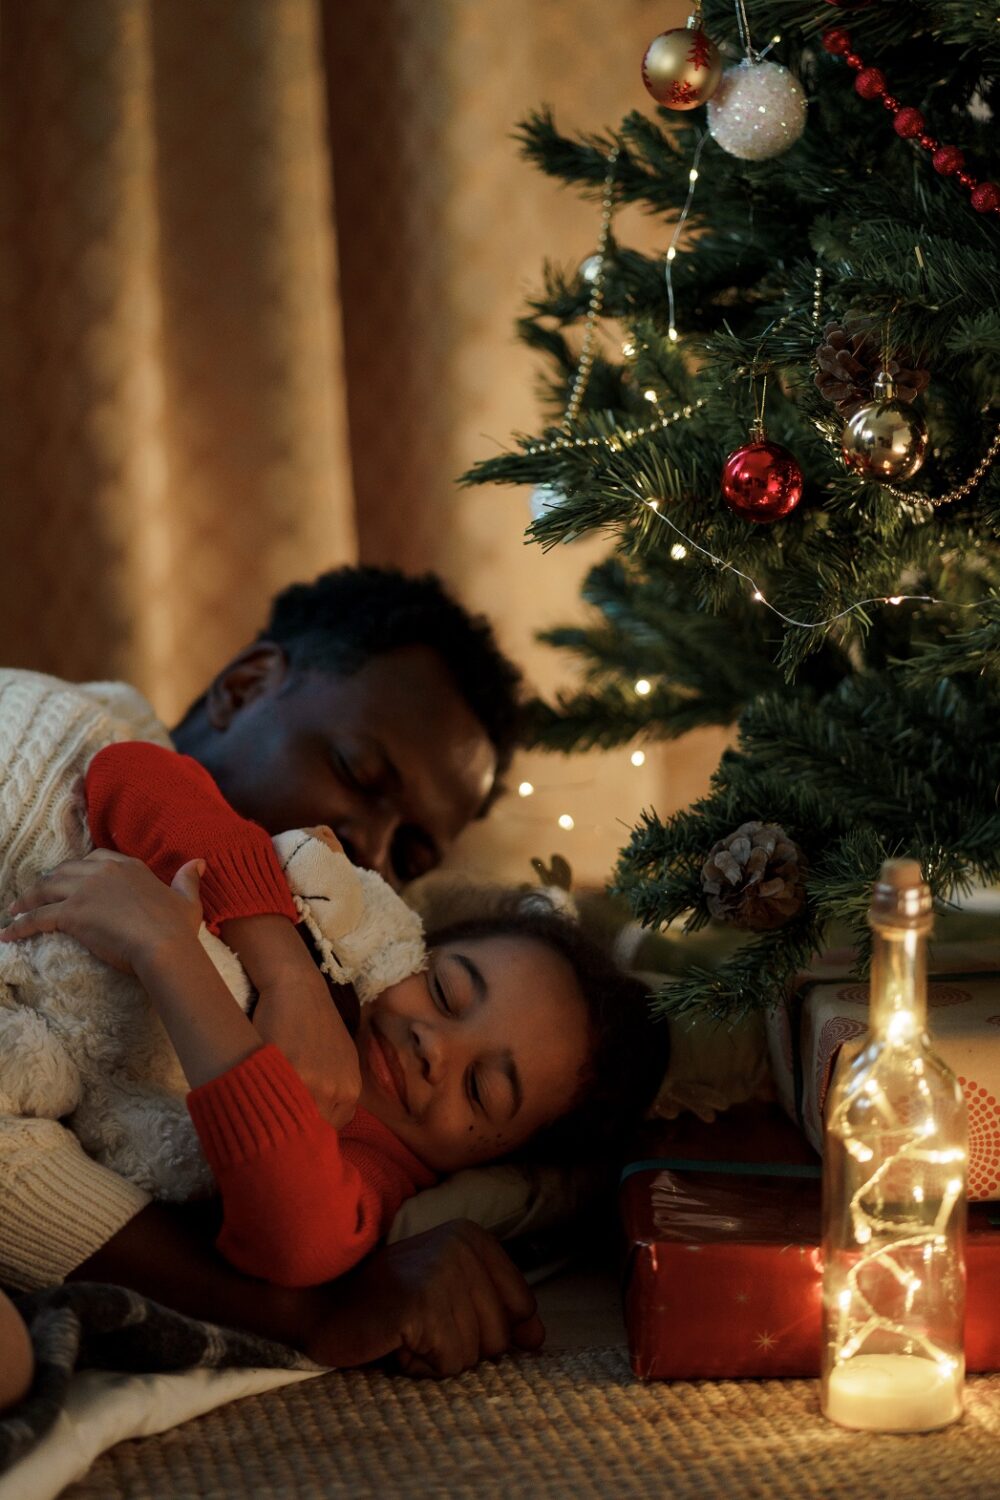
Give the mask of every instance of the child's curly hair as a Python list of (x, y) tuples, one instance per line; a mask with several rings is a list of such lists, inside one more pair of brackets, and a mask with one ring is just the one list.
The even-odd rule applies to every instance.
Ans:
[(572, 1106), (564, 1115), (535, 1134), (524, 1151), (532, 1159), (560, 1162), (609, 1154), (635, 1130), (654, 1098), (669, 1062), (669, 1030), (665, 1022), (652, 1019), (648, 989), (640, 980), (623, 972), (603, 949), (584, 933), (576, 921), (553, 910), (539, 909), (520, 893), (513, 893), (487, 914), (447, 925), (428, 934), (428, 947), (462, 940), (503, 936), (531, 938), (563, 957), (572, 969), (589, 1017), (591, 1045)]

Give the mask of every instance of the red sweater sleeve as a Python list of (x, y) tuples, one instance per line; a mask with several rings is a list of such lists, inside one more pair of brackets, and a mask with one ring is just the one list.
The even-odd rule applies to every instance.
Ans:
[(351, 1124), (339, 1133), (321, 1117), (310, 1094), (279, 1048), (266, 1044), (223, 1075), (188, 1093), (188, 1107), (223, 1199), (224, 1221), (216, 1244), (223, 1255), (240, 1271), (283, 1286), (310, 1286), (340, 1276), (357, 1264), (384, 1234), (404, 1199), (436, 1179), (383, 1125), (360, 1108)]
[(200, 888), (206, 921), (212, 931), (229, 918), (277, 913), (297, 922), (299, 918), (269, 835), (257, 824), (241, 817), (231, 808), (206, 770), (191, 758), (152, 743), (135, 741), (107, 745), (92, 759), (85, 778), (88, 821), (94, 845), (139, 858), (167, 883), (188, 859), (203, 858), (207, 864)]

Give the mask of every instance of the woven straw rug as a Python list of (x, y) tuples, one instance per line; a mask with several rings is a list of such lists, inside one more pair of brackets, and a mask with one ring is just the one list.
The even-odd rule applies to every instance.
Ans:
[(883, 1500), (989, 1500), (1000, 1495), (1000, 1375), (970, 1380), (963, 1423), (936, 1434), (912, 1437), (850, 1434), (821, 1421), (814, 1382), (710, 1382), (643, 1385), (631, 1377), (623, 1351), (613, 1348), (510, 1359), (438, 1385), (365, 1372), (334, 1374), (235, 1403), (155, 1438), (125, 1442), (100, 1458), (85, 1480), (64, 1491), (63, 1500), (271, 1500), (332, 1500), (489, 1497), (574, 1497), (647, 1497), (791, 1500), (870, 1496)]

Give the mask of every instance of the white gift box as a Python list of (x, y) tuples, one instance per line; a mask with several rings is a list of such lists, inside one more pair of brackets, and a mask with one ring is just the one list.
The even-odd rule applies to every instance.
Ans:
[[(932, 1049), (955, 1072), (966, 1096), (969, 1119), (969, 1200), (1000, 1200), (1000, 945), (944, 944), (934, 951), (936, 973), (928, 986), (928, 1018)], [(830, 954), (802, 984), (774, 1007), (767, 1019), (768, 1046), (777, 1095), (786, 1112), (797, 1121), (816, 1150), (822, 1151), (823, 1109), (838, 1058), (853, 1055), (863, 1044), (868, 1024), (868, 985), (849, 978), (849, 956)], [(844, 976), (835, 978), (838, 967)]]

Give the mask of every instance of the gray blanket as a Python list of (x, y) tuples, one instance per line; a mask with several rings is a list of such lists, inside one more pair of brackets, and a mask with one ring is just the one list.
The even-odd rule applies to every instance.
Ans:
[(65, 1402), (71, 1379), (76, 1369), (99, 1368), (133, 1372), (170, 1372), (199, 1367), (217, 1369), (233, 1367), (315, 1368), (293, 1349), (253, 1335), (192, 1320), (123, 1287), (81, 1281), (13, 1297), (29, 1328), (35, 1352), (36, 1376), (26, 1399), (0, 1417), (0, 1474), (23, 1455), (49, 1431)]

